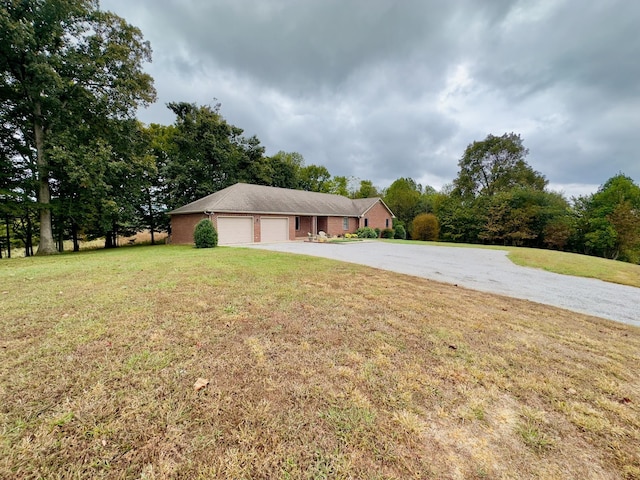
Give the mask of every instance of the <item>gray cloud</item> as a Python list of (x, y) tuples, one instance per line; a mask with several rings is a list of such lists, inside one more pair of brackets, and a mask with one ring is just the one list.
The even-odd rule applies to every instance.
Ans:
[(490, 133), (519, 132), (530, 151), (529, 162), (558, 188), (569, 194), (589, 192), (621, 170), (639, 182), (640, 164), (635, 158), (635, 140), (640, 122), (640, 61), (640, 37), (635, 32), (640, 20), (640, 3), (611, 0), (589, 4), (576, 0), (503, 1), (387, 0), (352, 1), (332, 0), (269, 0), (154, 0), (102, 0), (101, 5), (140, 27), (154, 49), (154, 62), (148, 69), (155, 79), (160, 102), (141, 114), (142, 121), (168, 123), (174, 120), (163, 104), (170, 101), (189, 101), (210, 105), (217, 98), (228, 121), (259, 137), (270, 154), (280, 150), (301, 152), (308, 163), (324, 164), (332, 174), (370, 179), (381, 188), (402, 175), (439, 187), (456, 177), (458, 161), (468, 144)]

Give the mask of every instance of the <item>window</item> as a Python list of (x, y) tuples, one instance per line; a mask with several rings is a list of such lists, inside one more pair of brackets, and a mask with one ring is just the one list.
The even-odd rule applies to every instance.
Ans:
[(364, 226), (367, 227), (368, 227), (368, 218), (365, 218), (364, 222)]
[(343, 217), (343, 230), (349, 230), (349, 218), (347, 217)]
[(298, 231), (300, 230), (300, 217), (296, 216), (295, 219), (295, 230)]
[(389, 219), (387, 218), (385, 222), (386, 229), (387, 228), (389, 228)]

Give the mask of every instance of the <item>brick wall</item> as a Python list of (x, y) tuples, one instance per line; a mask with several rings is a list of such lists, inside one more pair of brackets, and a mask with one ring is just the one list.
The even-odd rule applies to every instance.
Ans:
[(196, 224), (201, 220), (208, 217), (202, 213), (193, 214), (173, 215), (171, 217), (171, 237), (170, 244), (194, 244), (194, 240), (193, 235)]
[(368, 226), (372, 228), (378, 228), (383, 231), (386, 228), (392, 228), (392, 217), (388, 210), (384, 206), (381, 202), (377, 202), (365, 215), (364, 218), (360, 219), (360, 226), (362, 227), (366, 226), (364, 220), (367, 219), (368, 221)]
[(348, 220), (349, 221), (348, 226), (349, 227), (346, 231), (343, 226), (343, 217), (328, 217), (327, 234), (332, 236), (339, 235), (343, 235), (346, 233), (354, 233), (358, 227), (358, 219), (353, 217), (349, 217)]

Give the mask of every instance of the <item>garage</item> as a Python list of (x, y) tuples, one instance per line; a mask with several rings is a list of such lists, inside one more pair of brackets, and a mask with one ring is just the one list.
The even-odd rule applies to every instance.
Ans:
[(218, 229), (218, 241), (219, 245), (228, 245), (248, 243), (253, 243), (253, 217), (218, 217), (217, 221)]
[(261, 242), (264, 243), (281, 242), (289, 240), (289, 222), (288, 218), (271, 218), (263, 217), (261, 220)]

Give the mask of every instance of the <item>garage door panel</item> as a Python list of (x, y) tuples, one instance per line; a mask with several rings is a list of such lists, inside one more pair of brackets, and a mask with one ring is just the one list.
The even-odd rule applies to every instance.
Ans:
[(219, 245), (228, 245), (248, 243), (253, 243), (253, 217), (218, 217), (217, 221), (218, 227)]
[(288, 218), (263, 218), (261, 220), (261, 242), (265, 243), (289, 241), (289, 222)]

